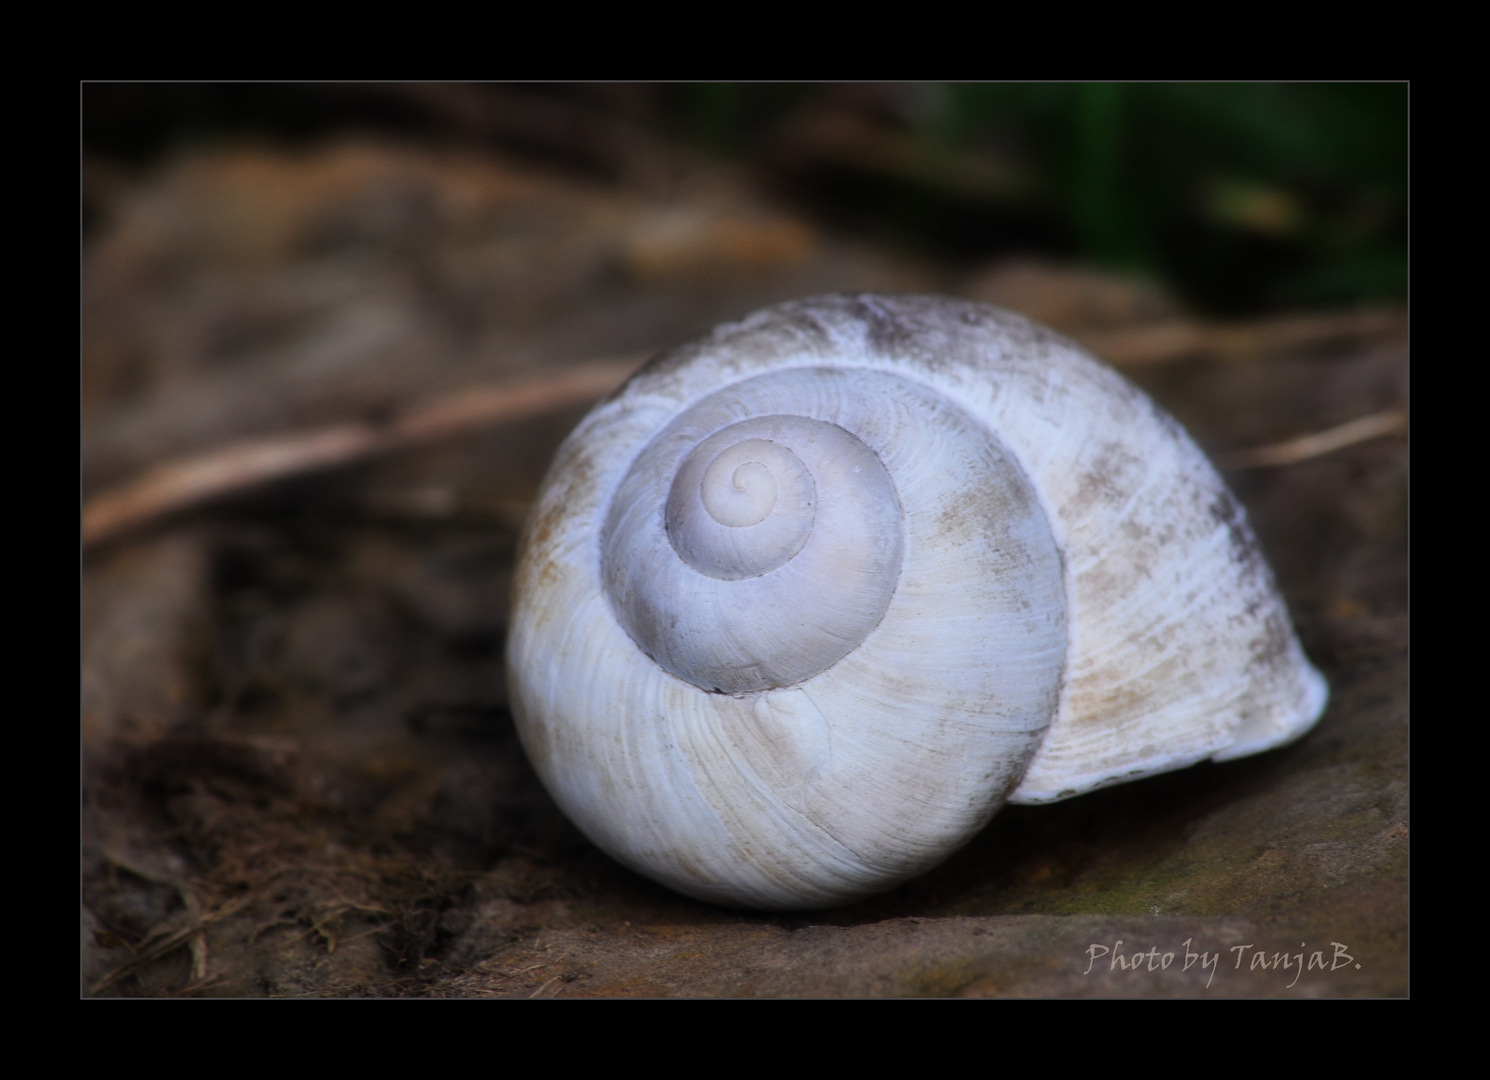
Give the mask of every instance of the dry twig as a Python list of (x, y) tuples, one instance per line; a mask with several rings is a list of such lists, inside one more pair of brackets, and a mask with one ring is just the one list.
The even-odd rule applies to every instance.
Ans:
[(1223, 469), (1233, 470), (1293, 464), (1324, 455), (1375, 438), (1403, 433), (1407, 430), (1408, 416), (1405, 409), (1394, 409), (1369, 415), (1329, 429), (1273, 444), (1231, 454), (1219, 461)]
[(566, 408), (599, 398), (620, 384), (640, 364), (641, 356), (581, 363), (546, 378), (478, 386), (432, 402), (388, 423), (347, 423), (315, 431), (286, 433), (242, 441), (203, 454), (162, 463), (134, 479), (94, 496), (84, 504), (81, 517), (81, 543), (85, 549), (175, 513), (273, 482), (363, 460), (382, 453)]
[(1187, 320), (1157, 323), (1115, 330), (1071, 334), (1083, 347), (1105, 361), (1119, 367), (1136, 367), (1197, 357), (1220, 359), (1240, 358), (1405, 332), (1407, 328), (1407, 313), (1398, 307), (1356, 311), (1293, 315), (1235, 324), (1211, 324)]
[(147, 964), (168, 954), (185, 944), (191, 944), (193, 955), (193, 981), (197, 981), (198, 959), (205, 977), (206, 946), (204, 937), (199, 951), (194, 941), (209, 925), (233, 914), (246, 905), (249, 897), (239, 897), (198, 918), (189, 917), (164, 930), (161, 937), (147, 947), (143, 947), (127, 962), (95, 982), (88, 992), (94, 996), (124, 976), (139, 970)]
[[(528, 995), (530, 999), (538, 998), (556, 984), (560, 983), (562, 979), (562, 975), (557, 975), (552, 977), (545, 982), (536, 990), (532, 994)], [(556, 996), (562, 989), (561, 985), (551, 994), (546, 995), (550, 997)]]
[(199, 929), (191, 937), (189, 943), (192, 963), (190, 979), (192, 983), (200, 983), (206, 980), (208, 972), (208, 947), (205, 932)]

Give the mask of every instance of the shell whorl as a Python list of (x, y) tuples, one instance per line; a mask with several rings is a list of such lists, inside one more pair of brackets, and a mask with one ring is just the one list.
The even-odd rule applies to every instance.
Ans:
[[(669, 429), (633, 467), (613, 500), (602, 541), (605, 587), (616, 614), (643, 652), (675, 675), (708, 692), (738, 693), (790, 686), (813, 677), (862, 644), (883, 617), (899, 579), (902, 556), (902, 509), (893, 481), (874, 451), (839, 425), (800, 415), (773, 414), (731, 423), (689, 446)], [(715, 403), (705, 400), (672, 425), (690, 432), (707, 428), (717, 415)], [(666, 540), (657, 536), (660, 516)], [(665, 499), (657, 499), (669, 477)]]
[[(669, 409), (614, 411), (617, 428), (590, 432), (585, 459), (604, 471), (606, 448), (630, 447), (632, 459), (608, 463), (612, 482), (596, 477), (600, 501), (595, 586), (606, 609), (574, 616), (596, 640), (570, 646), (565, 662), (605, 680), (610, 697), (556, 706), (584, 713), (620, 745), (660, 740), (675, 764), (623, 782), (644, 753), (613, 758), (615, 800), (575, 807), (556, 783), (561, 803), (610, 851), (657, 875), (656, 857), (636, 849), (697, 852), (697, 832), (717, 833), (708, 848), (726, 864), (703, 875), (752, 879), (748, 902), (773, 906), (826, 905), (933, 865), (985, 821), (1017, 781), (1057, 708), (1068, 633), (1061, 558), (1043, 508), (1013, 453), (954, 400), (905, 375), (852, 365), (806, 364), (728, 382)], [(741, 481), (767, 489), (740, 492), (747, 509), (711, 514), (704, 488), (709, 479), (732, 485), (743, 466)], [(835, 867), (758, 865), (763, 854), (805, 845)], [(661, 874), (686, 892), (739, 902), (739, 893), (701, 884), (697, 871), (674, 868)], [(695, 837), (643, 840), (617, 823), (636, 820), (640, 800), (645, 818)], [(585, 696), (582, 686), (566, 683), (555, 694)], [(757, 814), (737, 811), (768, 792)], [(760, 549), (743, 542), (759, 530)]]

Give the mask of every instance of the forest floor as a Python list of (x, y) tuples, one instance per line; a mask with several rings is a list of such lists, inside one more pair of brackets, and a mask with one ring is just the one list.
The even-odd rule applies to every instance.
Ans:
[[(300, 151), (233, 146), (178, 157), (146, 177), (123, 178), (85, 161), (85, 184), (101, 222), (83, 254), (80, 993), (85, 996), (1399, 996), (1408, 993), (1408, 350), (1405, 312), (1393, 309), (1320, 312), (1221, 325), (1190, 317), (1156, 286), (1033, 261), (960, 271), (822, 233), (719, 172), (665, 199), (580, 183), (494, 158), (351, 140)], [(1331, 704), (1317, 727), (1292, 747), (1222, 765), (1208, 764), (1043, 807), (1006, 807), (973, 842), (927, 876), (852, 907), (798, 915), (728, 911), (687, 899), (619, 867), (568, 823), (543, 790), (515, 738), (501, 667), (516, 534), (553, 450), (592, 402), (653, 353), (774, 301), (838, 291), (941, 291), (1011, 306), (1082, 342), (1144, 388), (1212, 453), (1250, 515), (1309, 654), (1331, 683)], [(498, 391), (517, 387), (529, 395), (509, 409)]]

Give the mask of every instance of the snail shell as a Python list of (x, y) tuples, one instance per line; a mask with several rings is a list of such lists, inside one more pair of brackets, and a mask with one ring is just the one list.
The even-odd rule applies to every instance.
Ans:
[(804, 300), (768, 309), (657, 358), (590, 414), (560, 448), (528, 524), (517, 567), (508, 657), (512, 703), (523, 745), (556, 802), (589, 837), (624, 864), (694, 897), (731, 905), (776, 908), (829, 907), (899, 883), (934, 866), (981, 829), (1004, 801), (1045, 802), (1207, 760), (1226, 760), (1284, 744), (1308, 730), (1325, 706), (1326, 685), (1304, 656), (1240, 507), (1192, 440), (1142, 393), (1053, 333), (1000, 309), (938, 297), (841, 296)]

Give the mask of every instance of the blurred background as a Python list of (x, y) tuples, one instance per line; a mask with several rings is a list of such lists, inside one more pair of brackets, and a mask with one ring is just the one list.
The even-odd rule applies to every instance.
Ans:
[(1407, 285), (1407, 84), (1373, 84), (749, 84), (444, 85), (86, 84), (82, 93), (85, 238), (107, 212), (99, 174), (147, 169), (180, 152), (249, 141), (303, 147), (351, 132), (493, 151), (601, 184), (665, 197), (716, 165), (738, 170), (752, 186), (837, 234), (867, 236), (903, 251), (971, 267), (1008, 254), (1037, 254), (1157, 277), (1203, 311), (1236, 313), (1404, 296)]
[[(1406, 984), (1408, 547), (1407, 84), (83, 84), (80, 90), (81, 868), (80, 992), (107, 995), (972, 995), (1401, 994)], [(831, 291), (943, 292), (1011, 307), (1073, 338), (1140, 385), (1211, 453), (1249, 513), (1307, 650), (1332, 683), (1332, 705), (1316, 732), (1289, 751), (1152, 778), (1049, 807), (1006, 808), (970, 847), (921, 880), (840, 912), (767, 917), (710, 909), (630, 874), (594, 849), (549, 802), (515, 740), (502, 667), (512, 562), (520, 526), (555, 448), (591, 404), (652, 355), (765, 305)], [(1147, 938), (1162, 915), (1173, 942), (1346, 941), (1367, 955), (1362, 974), (1299, 982), (1241, 974), (1220, 986), (1083, 980), (1074, 961), (1091, 942)]]
[[(1407, 86), (1403, 84), (175, 84), (85, 84), (81, 90), (82, 386), (85, 490), (212, 441), (379, 411), (500, 374), (530, 373), (597, 357), (636, 359), (772, 302), (828, 291), (939, 291), (997, 303), (1056, 327), (1117, 364), (1215, 351), (1177, 319), (1245, 321), (1284, 313), (1399, 308), (1407, 293)], [(1102, 336), (1144, 325), (1170, 329), (1169, 345)]]

